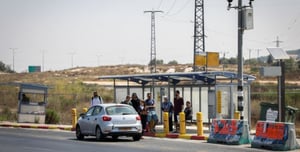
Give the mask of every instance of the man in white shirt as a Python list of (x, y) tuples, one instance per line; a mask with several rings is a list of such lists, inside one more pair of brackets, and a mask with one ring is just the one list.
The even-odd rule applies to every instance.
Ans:
[(103, 104), (103, 101), (101, 97), (99, 96), (98, 95), (96, 91), (93, 93), (93, 96), (91, 100), (91, 104), (89, 105), (93, 106), (99, 104)]

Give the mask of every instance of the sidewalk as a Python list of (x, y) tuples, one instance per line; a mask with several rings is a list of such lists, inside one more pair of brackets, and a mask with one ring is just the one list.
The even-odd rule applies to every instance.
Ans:
[(199, 140), (207, 140), (207, 139), (209, 135), (209, 128), (205, 127), (203, 127), (203, 135), (197, 135), (197, 126), (195, 125), (187, 125), (186, 128), (186, 133), (184, 134), (170, 132), (166, 134), (165, 132), (164, 134), (164, 129), (163, 125), (157, 125), (156, 128), (156, 133), (146, 132), (145, 131), (144, 136), (158, 137), (163, 138), (180, 138), (184, 139)]

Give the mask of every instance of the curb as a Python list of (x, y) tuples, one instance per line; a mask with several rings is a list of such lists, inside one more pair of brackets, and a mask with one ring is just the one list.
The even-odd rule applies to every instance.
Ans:
[(153, 137), (166, 138), (178, 138), (192, 140), (206, 140), (209, 138), (206, 136), (199, 136), (190, 134), (186, 134), (172, 133), (158, 133), (146, 132), (142, 135), (145, 136)]
[(55, 130), (53, 129), (64, 130), (69, 131), (73, 131), (75, 130), (71, 127), (65, 126), (67, 127), (57, 126), (53, 126), (41, 125), (37, 125), (27, 124), (29, 125), (23, 124), (0, 124), (0, 127), (5, 127), (20, 128), (25, 128), (40, 129), (48, 129)]

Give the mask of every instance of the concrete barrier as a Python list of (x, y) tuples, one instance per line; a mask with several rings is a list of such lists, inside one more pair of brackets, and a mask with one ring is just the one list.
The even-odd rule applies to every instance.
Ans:
[(261, 148), (275, 150), (290, 150), (299, 149), (299, 143), (297, 142), (295, 130), (295, 125), (292, 123), (275, 122), (263, 121), (258, 121), (256, 125), (256, 133), (251, 145), (252, 148)]
[(248, 144), (250, 143), (250, 135), (248, 122), (243, 120), (231, 119), (214, 119), (212, 122), (210, 129), (210, 133), (207, 141), (210, 143), (220, 143), (233, 145)]

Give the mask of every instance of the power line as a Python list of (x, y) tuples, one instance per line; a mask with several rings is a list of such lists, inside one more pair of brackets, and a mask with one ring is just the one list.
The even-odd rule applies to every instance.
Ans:
[(177, 1), (178, 0), (174, 0), (171, 6), (165, 14), (168, 15), (169, 13), (174, 7)]
[[(166, 14), (166, 16), (174, 16), (182, 12), (186, 7), (187, 5), (188, 7), (188, 4), (193, 0), (185, 0), (187, 1), (183, 4), (185, 5), (182, 5), (182, 7), (174, 13), (172, 14)], [(168, 13), (169, 13), (169, 12), (168, 11)]]
[(161, 0), (157, 9), (159, 10), (163, 2), (163, 0)]

